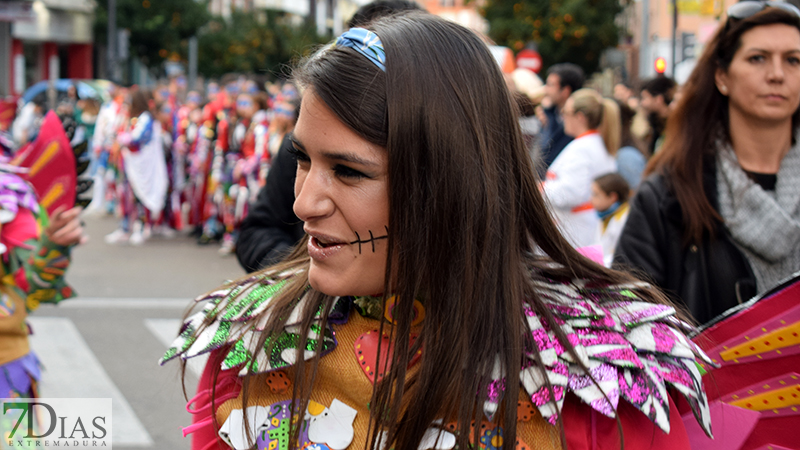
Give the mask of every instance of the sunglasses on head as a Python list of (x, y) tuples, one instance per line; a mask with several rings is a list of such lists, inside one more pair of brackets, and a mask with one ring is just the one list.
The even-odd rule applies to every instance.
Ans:
[(769, 7), (781, 9), (794, 15), (800, 18), (800, 9), (789, 3), (778, 1), (759, 1), (747, 0), (745, 1), (741, 1), (728, 8), (727, 15), (729, 19), (737, 19), (739, 20), (748, 18), (756, 14)]

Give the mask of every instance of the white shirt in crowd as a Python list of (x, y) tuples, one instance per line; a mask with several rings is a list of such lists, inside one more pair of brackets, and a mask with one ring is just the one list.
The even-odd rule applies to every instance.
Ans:
[(592, 131), (576, 138), (566, 146), (554, 161), (547, 172), (547, 178), (543, 186), (543, 191), (561, 231), (574, 247), (578, 248), (598, 244), (597, 230), (600, 220), (590, 202), (591, 196), (591, 184), (598, 176), (617, 171), (616, 159), (607, 152), (603, 141), (599, 133)]

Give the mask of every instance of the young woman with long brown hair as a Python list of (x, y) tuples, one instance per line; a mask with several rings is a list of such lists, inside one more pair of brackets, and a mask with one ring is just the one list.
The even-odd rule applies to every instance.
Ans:
[(800, 114), (800, 11), (789, 3), (744, 1), (731, 6), (726, 20), (708, 44), (695, 69), (682, 90), (683, 95), (668, 122), (664, 146), (651, 160), (646, 170), (652, 176), (640, 186), (638, 194), (632, 201), (630, 215), (617, 247), (616, 261), (641, 270), (684, 303), (698, 322), (706, 323), (725, 311), (774, 286), (800, 268), (800, 147), (796, 145)]
[(696, 349), (683, 335), (674, 311), (657, 291), (623, 273), (611, 271), (580, 256), (561, 235), (547, 210), (517, 123), (517, 115), (499, 69), (481, 38), (455, 24), (420, 12), (381, 19), (364, 28), (353, 28), (308, 59), (294, 74), (305, 92), (292, 140), (298, 163), (294, 210), (305, 223), (307, 237), (284, 262), (201, 298), (204, 310), (190, 317), (164, 360), (211, 354), (191, 409), (196, 413), (193, 448), (215, 448), (219, 442), (235, 448), (423, 449), (480, 448), (492, 449), (589, 448), (620, 448), (623, 430), (625, 448), (688, 448), (685, 432), (664, 385), (668, 382), (685, 394), (707, 428), (706, 403), (696, 366)]

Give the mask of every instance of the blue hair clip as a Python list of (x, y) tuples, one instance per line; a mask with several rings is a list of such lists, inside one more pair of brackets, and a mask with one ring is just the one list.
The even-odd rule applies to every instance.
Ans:
[(339, 36), (335, 43), (335, 47), (348, 47), (353, 49), (365, 56), (384, 72), (386, 71), (385, 64), (386, 58), (382, 42), (376, 34), (368, 30), (361, 28), (352, 28)]

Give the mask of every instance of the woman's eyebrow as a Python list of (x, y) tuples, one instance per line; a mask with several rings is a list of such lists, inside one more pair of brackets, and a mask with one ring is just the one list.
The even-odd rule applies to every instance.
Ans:
[[(377, 167), (381, 165), (378, 162), (366, 159), (354, 153), (345, 151), (339, 151), (323, 150), (319, 153), (324, 157), (328, 159), (347, 162), (372, 167)], [(293, 143), (296, 146), (300, 149), (307, 152), (306, 148), (298, 138), (293, 134), (291, 134), (290, 139)]]
[[(766, 49), (758, 47), (752, 47), (745, 50), (749, 52), (754, 52), (768, 54), (773, 53), (773, 50)], [(790, 49), (779, 53), (783, 54), (787, 54), (800, 53), (800, 48), (793, 48), (795, 49)]]
[(300, 149), (305, 151), (305, 146), (298, 140), (294, 134), (295, 133), (291, 133), (289, 137), (289, 138), (295, 146), (300, 148)]
[(375, 167), (379, 166), (380, 164), (374, 161), (360, 157), (360, 156), (350, 152), (324, 151), (319, 152), (325, 157), (329, 159), (336, 160), (353, 163), (366, 166)]

